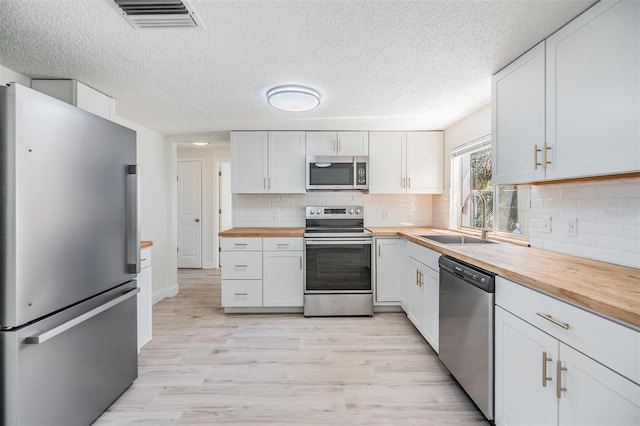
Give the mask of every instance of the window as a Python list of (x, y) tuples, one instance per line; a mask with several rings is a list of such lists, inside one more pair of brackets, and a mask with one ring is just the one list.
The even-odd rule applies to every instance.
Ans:
[[(491, 137), (487, 136), (460, 147), (452, 152), (452, 197), (451, 220), (455, 228), (467, 227), (476, 228), (482, 228), (483, 210), (483, 198), (486, 205), (486, 228), (498, 232), (528, 236), (530, 232), (530, 186), (502, 185), (491, 185)], [(462, 204), (466, 199), (466, 208), (463, 214), (461, 210)]]

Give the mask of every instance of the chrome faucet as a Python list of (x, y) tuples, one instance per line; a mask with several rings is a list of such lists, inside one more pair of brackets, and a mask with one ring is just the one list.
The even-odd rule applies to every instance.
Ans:
[(471, 190), (471, 192), (467, 195), (462, 204), (461, 213), (465, 215), (465, 208), (467, 204), (469, 199), (473, 196), (479, 197), (482, 203), (482, 222), (481, 235), (481, 239), (487, 239), (487, 234), (489, 230), (486, 227), (486, 199), (479, 190)]

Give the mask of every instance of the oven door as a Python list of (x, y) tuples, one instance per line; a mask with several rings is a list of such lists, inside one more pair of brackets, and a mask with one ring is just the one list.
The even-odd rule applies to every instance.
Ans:
[(324, 293), (372, 293), (371, 274), (371, 257), (372, 239), (324, 238), (322, 239), (305, 239), (305, 294)]

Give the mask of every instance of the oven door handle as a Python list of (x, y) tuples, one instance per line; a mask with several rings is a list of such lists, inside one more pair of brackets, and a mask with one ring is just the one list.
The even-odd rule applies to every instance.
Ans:
[(372, 245), (372, 240), (351, 240), (342, 238), (344, 239), (333, 239), (311, 240), (305, 240), (305, 245), (355, 245), (353, 244), (362, 245)]

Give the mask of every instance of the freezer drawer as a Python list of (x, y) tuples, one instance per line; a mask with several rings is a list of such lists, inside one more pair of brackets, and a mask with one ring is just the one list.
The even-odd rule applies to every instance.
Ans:
[(0, 390), (0, 425), (89, 425), (137, 378), (137, 372), (136, 283), (133, 281), (115, 289), (40, 321), (17, 330), (0, 332), (1, 373), (3, 386)]

